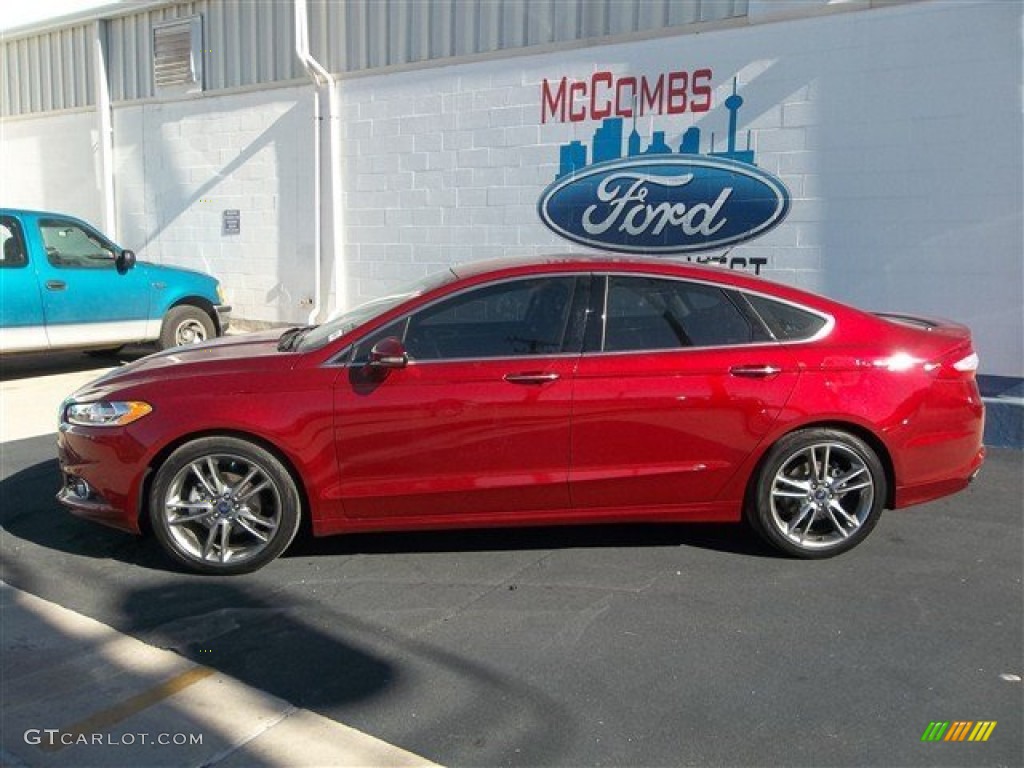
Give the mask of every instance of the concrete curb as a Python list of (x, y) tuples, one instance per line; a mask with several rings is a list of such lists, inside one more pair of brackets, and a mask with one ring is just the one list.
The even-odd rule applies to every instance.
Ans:
[(5, 766), (217, 766), (434, 766), (432, 762), (249, 686), (210, 667), (198, 665), (170, 651), (152, 647), (96, 621), (0, 582), (3, 700), (0, 758)]

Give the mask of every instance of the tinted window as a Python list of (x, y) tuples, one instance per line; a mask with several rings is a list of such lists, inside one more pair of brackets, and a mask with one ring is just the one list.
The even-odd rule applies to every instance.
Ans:
[(0, 267), (8, 268), (21, 267), (27, 264), (27, 258), (19, 224), (13, 217), (1, 217), (0, 222)]
[(576, 288), (576, 277), (546, 277), (511, 281), (474, 289), (432, 305), (375, 333), (359, 346), (355, 359), (364, 359), (368, 350), (376, 340), (391, 335), (402, 337), (411, 360), (510, 357), (555, 354), (578, 347), (575, 330), (581, 323), (572, 321)]
[(717, 346), (748, 343), (755, 339), (751, 325), (724, 290), (712, 286), (676, 280), (625, 276), (609, 276), (604, 351), (619, 351), (680, 348), (698, 346)]
[(747, 295), (747, 299), (763, 320), (776, 339), (788, 341), (801, 340), (812, 337), (824, 327), (826, 320), (822, 317), (803, 309), (791, 305), (754, 295)]
[(49, 262), (56, 267), (95, 268), (114, 268), (114, 247), (94, 233), (73, 222), (59, 219), (41, 219), (40, 230)]

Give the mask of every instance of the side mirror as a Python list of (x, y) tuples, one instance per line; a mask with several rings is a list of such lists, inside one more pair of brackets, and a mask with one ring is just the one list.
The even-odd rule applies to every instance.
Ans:
[(115, 259), (115, 264), (118, 272), (123, 274), (134, 267), (136, 263), (136, 256), (132, 250), (121, 250)]
[(381, 369), (401, 369), (406, 367), (408, 363), (408, 356), (403, 343), (396, 337), (386, 337), (375, 344), (369, 354), (369, 364), (372, 368)]

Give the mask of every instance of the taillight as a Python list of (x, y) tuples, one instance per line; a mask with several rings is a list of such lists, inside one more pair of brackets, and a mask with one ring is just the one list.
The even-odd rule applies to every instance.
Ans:
[(961, 372), (975, 374), (979, 365), (979, 356), (973, 352), (968, 355), (955, 362), (952, 367), (956, 370)]
[(926, 369), (933, 371), (938, 378), (949, 379), (973, 379), (978, 369), (980, 360), (976, 352), (967, 347), (961, 347), (927, 366)]

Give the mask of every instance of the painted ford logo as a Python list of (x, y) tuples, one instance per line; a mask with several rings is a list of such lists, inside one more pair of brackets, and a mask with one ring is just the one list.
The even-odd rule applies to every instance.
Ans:
[(538, 204), (538, 212), (545, 225), (558, 234), (579, 244), (606, 250), (639, 253), (680, 254), (730, 246), (760, 236), (778, 225), (788, 213), (790, 202), (788, 191), (780, 180), (752, 164), (722, 157), (690, 154), (637, 157), (595, 164), (561, 177), (543, 191)]

